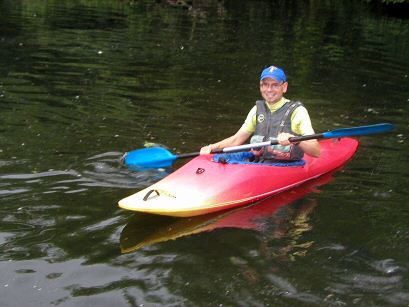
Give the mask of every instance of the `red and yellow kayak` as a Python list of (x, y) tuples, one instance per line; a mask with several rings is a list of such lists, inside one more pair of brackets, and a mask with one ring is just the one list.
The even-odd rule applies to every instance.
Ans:
[(140, 212), (170, 216), (187, 217), (206, 214), (239, 206), (257, 201), (282, 192), (341, 167), (354, 155), (358, 146), (358, 141), (351, 138), (343, 138), (339, 139), (329, 139), (320, 141), (321, 147), (321, 154), (319, 158), (315, 158), (305, 155), (305, 164), (301, 166), (272, 166), (259, 163), (245, 164), (225, 164), (212, 161), (212, 155), (202, 155), (195, 158), (168, 176), (153, 185), (119, 201), (119, 206), (124, 209)]
[[(174, 240), (183, 237), (224, 228), (235, 228), (259, 231), (262, 231), (266, 225), (265, 220), (271, 218), (283, 207), (291, 204), (310, 193), (320, 193), (319, 187), (331, 181), (333, 172), (330, 172), (290, 190), (251, 204), (242, 206), (228, 210), (187, 218), (174, 218), (156, 215), (142, 215), (134, 216), (123, 229), (120, 236), (120, 245), (122, 253), (132, 252), (146, 246), (170, 240)], [(291, 211), (299, 217), (308, 215), (314, 207), (315, 201), (308, 201), (296, 210)], [(283, 220), (283, 216), (279, 216), (276, 226), (279, 226), (279, 221)]]

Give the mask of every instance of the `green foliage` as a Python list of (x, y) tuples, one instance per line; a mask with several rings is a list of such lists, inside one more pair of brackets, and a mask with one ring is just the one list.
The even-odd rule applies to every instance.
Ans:
[(409, 4), (409, 0), (365, 0), (365, 2), (371, 3), (376, 2), (384, 4), (392, 4), (390, 5), (397, 4), (405, 4), (403, 3)]
[(382, 0), (383, 3), (390, 4), (406, 3), (409, 3), (409, 0)]

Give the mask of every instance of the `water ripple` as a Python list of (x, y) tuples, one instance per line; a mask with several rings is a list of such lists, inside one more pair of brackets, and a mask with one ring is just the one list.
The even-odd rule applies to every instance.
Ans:
[(35, 190), (45, 194), (61, 193), (70, 194), (80, 193), (86, 191), (90, 188), (117, 188), (134, 189), (143, 188), (154, 182), (159, 180), (168, 174), (168, 170), (162, 169), (155, 169), (136, 172), (132, 172), (122, 167), (119, 162), (122, 153), (116, 152), (106, 152), (89, 157), (84, 161), (82, 173), (74, 169), (62, 170), (57, 170), (51, 169), (47, 171), (27, 173), (13, 173), (0, 175), (0, 187), (8, 187), (0, 190), (0, 196), (8, 196), (21, 194)]
[(79, 173), (73, 170), (65, 171), (61, 171), (49, 170), (49, 171), (37, 173), (25, 174), (16, 174), (2, 175), (1, 174), (0, 179), (5, 179), (22, 180), (40, 178), (65, 175), (78, 176), (76, 177), (81, 176)]
[(24, 193), (30, 191), (30, 189), (20, 188), (21, 189), (5, 190), (0, 190), (0, 196), (7, 196), (11, 195)]
[(369, 265), (372, 267), (376, 270), (382, 273), (388, 274), (392, 274), (402, 270), (402, 268), (398, 265), (397, 265), (393, 259), (386, 259), (378, 261), (374, 261)]
[(366, 291), (385, 292), (384, 291), (393, 289), (398, 287), (398, 288), (402, 286), (402, 276), (388, 276), (390, 277), (372, 275), (362, 274), (357, 273), (350, 276), (341, 277), (343, 281), (344, 280), (350, 289), (351, 288), (358, 289)]

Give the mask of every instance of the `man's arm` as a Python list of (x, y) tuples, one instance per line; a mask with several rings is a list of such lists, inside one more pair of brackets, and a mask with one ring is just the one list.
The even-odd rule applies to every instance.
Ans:
[[(319, 157), (320, 155), (320, 145), (318, 141), (314, 139), (312, 140), (302, 141), (298, 144), (301, 149), (302, 149), (304, 153), (313, 157)], [(280, 133), (277, 138), (278, 143), (283, 146), (287, 146), (291, 144), (288, 139), (292, 137), (294, 137), (294, 135), (287, 133)]]
[[(292, 130), (301, 135), (309, 135), (315, 133), (312, 127), (311, 121), (310, 117), (306, 108), (302, 106), (297, 108), (292, 115)], [(307, 141), (303, 141), (299, 143), (300, 148), (304, 151), (304, 153), (313, 157), (319, 157), (320, 153), (320, 143), (316, 140), (309, 140)], [(286, 142), (290, 136), (286, 135), (282, 135), (281, 138), (279, 135), (278, 140), (284, 142), (279, 144), (286, 145), (290, 144)]]
[(314, 139), (315, 140), (311, 140), (303, 141), (298, 144), (300, 148), (304, 151), (304, 153), (313, 157), (318, 158), (320, 155), (320, 145), (318, 141)]

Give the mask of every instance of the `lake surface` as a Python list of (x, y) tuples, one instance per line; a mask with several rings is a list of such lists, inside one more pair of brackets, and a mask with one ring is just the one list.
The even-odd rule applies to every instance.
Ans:
[[(387, 305), (405, 306), (409, 305), (409, 163), (408, 159), (409, 75), (409, 20), (386, 15), (359, 1), (197, 1), (183, 5), (182, 1), (0, 1), (0, 306), (159, 306), (245, 306), (358, 305), (362, 306)], [(395, 131), (382, 135), (361, 137), (358, 153), (342, 170), (252, 206), (210, 216), (182, 219), (136, 214), (117, 208), (117, 201), (157, 181), (173, 170), (130, 171), (120, 165), (119, 159), (124, 152), (152, 143), (164, 145), (176, 153), (195, 151), (202, 146), (233, 134), (241, 125), (248, 111), (259, 97), (258, 78), (262, 68), (272, 64), (284, 67), (289, 80), (288, 98), (302, 100), (307, 107), (317, 132), (339, 128), (386, 122), (395, 123)]]

